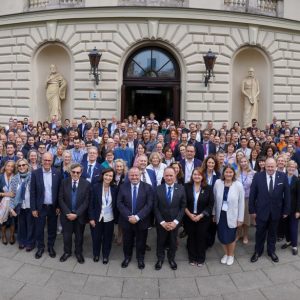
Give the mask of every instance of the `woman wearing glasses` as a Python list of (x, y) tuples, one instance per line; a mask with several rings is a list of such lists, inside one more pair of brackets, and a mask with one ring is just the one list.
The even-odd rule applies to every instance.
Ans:
[(13, 195), (12, 195), (10, 203), (11, 213), (14, 216), (18, 216), (18, 237), (19, 249), (23, 249), (26, 247), (27, 252), (31, 251), (35, 246), (35, 232), (34, 219), (31, 212), (30, 207), (30, 189), (31, 173), (27, 159), (21, 159), (16, 162), (17, 171), (16, 175), (12, 179), (10, 189)]

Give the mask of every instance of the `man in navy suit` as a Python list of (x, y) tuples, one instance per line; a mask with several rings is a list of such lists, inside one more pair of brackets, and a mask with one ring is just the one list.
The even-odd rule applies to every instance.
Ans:
[(216, 153), (216, 147), (214, 143), (209, 140), (210, 136), (210, 131), (206, 129), (203, 132), (203, 139), (202, 144), (204, 156), (202, 160), (202, 158), (199, 158), (203, 161), (207, 156), (211, 154), (215, 155)]
[(141, 181), (140, 169), (134, 167), (130, 169), (128, 174), (129, 182), (122, 184), (119, 191), (117, 201), (117, 206), (120, 212), (119, 223), (123, 230), (123, 245), (124, 259), (121, 265), (122, 268), (126, 268), (131, 260), (135, 237), (136, 251), (136, 256), (138, 263), (138, 268), (143, 270), (145, 266), (144, 261), (148, 231), (148, 227), (150, 226), (150, 215), (153, 205), (153, 192), (150, 185)]
[(278, 262), (279, 260), (275, 253), (276, 235), (278, 223), (281, 217), (285, 218), (288, 216), (290, 209), (290, 193), (287, 175), (282, 172), (276, 171), (276, 161), (272, 158), (268, 158), (265, 163), (266, 171), (255, 174), (250, 190), (249, 205), (249, 212), (256, 221), (256, 237), (255, 252), (251, 258), (251, 262), (256, 262), (263, 252), (265, 240), (267, 234), (267, 251), (273, 262)]
[(148, 159), (146, 155), (141, 155), (140, 157), (139, 155), (137, 162), (138, 166), (137, 166), (141, 173), (141, 181), (142, 181), (151, 185), (153, 190), (155, 190), (157, 186), (157, 182), (156, 175), (154, 171), (150, 169), (146, 169), (146, 168), (148, 164)]
[(47, 219), (48, 239), (48, 248), (49, 256), (53, 258), (56, 256), (54, 245), (56, 237), (57, 223), (57, 215), (59, 214), (58, 197), (59, 190), (61, 179), (60, 172), (53, 168), (51, 168), (53, 161), (53, 157), (51, 153), (47, 152), (43, 154), (42, 161), (42, 167), (32, 172), (30, 191), (30, 207), (33, 215), (36, 219), (36, 233), (37, 247), (38, 249), (35, 255), (37, 259), (41, 258), (43, 254), (45, 246), (44, 239), (44, 229)]
[(101, 165), (98, 163), (97, 162), (98, 151), (96, 147), (92, 146), (88, 149), (88, 153), (87, 160), (82, 162), (83, 170), (82, 177), (89, 181), (89, 182), (93, 184), (94, 183), (98, 180), (101, 173)]
[(196, 150), (195, 152), (195, 147), (192, 145), (188, 145), (186, 148), (186, 158), (180, 161), (181, 167), (182, 165), (182, 170), (184, 174), (185, 182), (186, 183), (190, 181), (191, 175), (194, 168), (199, 167), (202, 165), (202, 161), (198, 160), (200, 159), (195, 158)]
[(85, 137), (85, 132), (88, 130), (87, 119), (85, 115), (82, 115), (81, 119), (81, 123), (78, 126), (79, 134), (79, 136), (83, 141)]

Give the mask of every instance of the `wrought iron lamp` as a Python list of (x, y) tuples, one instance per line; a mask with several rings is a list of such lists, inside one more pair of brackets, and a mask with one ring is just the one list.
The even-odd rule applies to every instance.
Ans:
[(94, 76), (95, 82), (97, 86), (99, 83), (99, 71), (98, 67), (102, 54), (95, 48), (88, 54), (91, 68), (90, 73), (90, 74)]
[(205, 77), (204, 78), (205, 85), (207, 88), (210, 78), (213, 77), (214, 77), (214, 75), (213, 71), (215, 63), (217, 57), (210, 49), (205, 56), (203, 56), (204, 61), (206, 69)]

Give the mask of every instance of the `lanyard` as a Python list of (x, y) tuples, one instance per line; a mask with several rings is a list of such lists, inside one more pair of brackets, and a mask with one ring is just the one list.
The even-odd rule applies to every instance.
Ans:
[(210, 185), (211, 187), (213, 179), (213, 174), (209, 177), (206, 171), (206, 176), (208, 185)]
[(247, 174), (244, 178), (243, 173), (240, 174), (242, 175), (240, 175), (243, 186), (244, 186), (245, 182), (246, 182), (248, 177), (248, 172)]
[(108, 206), (109, 200), (110, 191), (109, 189), (107, 193), (105, 193), (105, 200), (106, 206)]
[(197, 206), (198, 198), (201, 192), (201, 187), (200, 187), (198, 196), (197, 198), (197, 194), (195, 190), (195, 186), (193, 184), (193, 193), (194, 201), (194, 205), (193, 210), (194, 208), (194, 213), (197, 212)]

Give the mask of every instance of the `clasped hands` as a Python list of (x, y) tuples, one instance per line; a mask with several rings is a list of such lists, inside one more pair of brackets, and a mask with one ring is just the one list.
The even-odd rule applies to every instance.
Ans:
[(132, 215), (128, 217), (128, 221), (132, 224), (136, 224), (138, 222), (135, 216), (133, 215)]
[(73, 213), (68, 213), (70, 214), (66, 214), (67, 219), (71, 221), (74, 221), (77, 217), (77, 215)]
[(170, 222), (165, 222), (160, 225), (167, 231), (171, 231), (175, 229), (177, 225), (174, 221)]
[(191, 213), (190, 218), (193, 222), (198, 222), (205, 216), (203, 214), (195, 215), (197, 214), (192, 214)]

